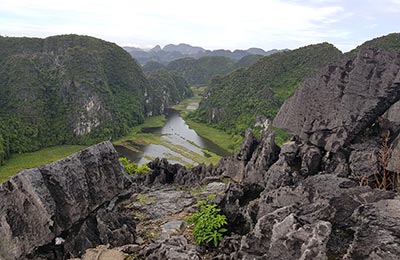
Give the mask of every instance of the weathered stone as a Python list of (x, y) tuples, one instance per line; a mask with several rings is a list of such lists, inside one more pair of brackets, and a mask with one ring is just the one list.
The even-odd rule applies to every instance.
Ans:
[(139, 259), (158, 260), (160, 259), (181, 260), (193, 259), (194, 260), (200, 260), (201, 258), (200, 254), (198, 253), (195, 245), (189, 244), (186, 238), (182, 236), (174, 236), (173, 238), (165, 240), (159, 243), (154, 243), (149, 246), (144, 247), (137, 255)]
[(344, 58), (336, 65), (327, 66), (315, 77), (308, 80), (297, 90), (295, 94), (284, 103), (273, 123), (276, 127), (284, 129), (289, 132), (326, 150), (335, 152), (340, 150), (356, 137), (358, 133), (371, 125), (393, 104), (400, 99), (400, 58), (398, 54), (372, 49), (365, 49), (359, 53), (356, 59)]
[(171, 221), (161, 225), (161, 234), (158, 240), (162, 240), (161, 241), (169, 238), (173, 236), (180, 235), (182, 234), (186, 226), (185, 222), (181, 220), (177, 221)]
[(383, 118), (387, 119), (388, 121), (397, 126), (400, 126), (400, 103), (399, 101), (394, 104), (387, 110), (383, 116)]
[(272, 259), (284, 259), (291, 260), (289, 259), (310, 260), (327, 260), (326, 251), (326, 245), (328, 241), (331, 230), (331, 223), (324, 221), (318, 221), (311, 224), (301, 225), (292, 213), (284, 219), (284, 220), (273, 225), (270, 244), (268, 254)]
[(321, 151), (320, 149), (314, 146), (305, 144), (300, 149), (301, 163), (301, 167), (300, 171), (302, 175), (314, 175), (318, 173), (320, 169), (322, 156)]
[(390, 200), (382, 200), (375, 203), (360, 206), (353, 214), (352, 218), (356, 225), (355, 230), (354, 239), (347, 252), (344, 259), (364, 259), (385, 260), (398, 259), (400, 252), (400, 200), (396, 199)]
[(239, 160), (246, 161), (246, 162), (250, 160), (256, 147), (257, 147), (258, 143), (257, 139), (255, 138), (251, 130), (247, 130), (245, 134), (245, 135), (241, 148), (236, 157)]
[(105, 246), (98, 246), (98, 247), (91, 249), (87, 250), (83, 257), (82, 256), (82, 260), (124, 260), (129, 256), (119, 251), (114, 249), (110, 249)]
[(275, 143), (275, 136), (272, 130), (267, 130), (263, 135), (258, 145), (255, 149), (252, 155), (250, 160), (247, 164), (244, 173), (243, 182), (250, 183), (255, 185), (264, 186), (264, 176), (270, 167), (278, 160), (280, 149)]
[(400, 133), (393, 142), (391, 150), (390, 158), (387, 165), (387, 170), (392, 171), (398, 173), (400, 173)]
[(24, 259), (29, 254), (35, 254), (36, 249), (54, 243), (54, 239), (81, 222), (105, 203), (110, 201), (130, 184), (130, 177), (124, 171), (118, 160), (118, 155), (110, 142), (106, 142), (91, 147), (64, 159), (47, 165), (21, 172), (0, 186), (0, 235), (2, 239), (0, 245), (0, 259)]
[(349, 160), (349, 167), (351, 171), (351, 177), (357, 180), (362, 181), (369, 178), (375, 174), (379, 173), (379, 150), (380, 152), (379, 145), (375, 142), (364, 142), (366, 143), (356, 144), (351, 147), (353, 150), (350, 155)]

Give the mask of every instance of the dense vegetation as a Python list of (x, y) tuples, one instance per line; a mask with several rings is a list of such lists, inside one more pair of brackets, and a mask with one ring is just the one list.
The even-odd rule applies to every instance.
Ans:
[(223, 227), (227, 225), (227, 219), (225, 215), (221, 214), (221, 210), (216, 206), (218, 205), (210, 203), (206, 202), (216, 196), (215, 195), (210, 197), (205, 200), (200, 200), (197, 204), (199, 210), (188, 217), (186, 219), (187, 222), (194, 224), (193, 233), (196, 243), (201, 244), (209, 244), (217, 247), (219, 243), (223, 238), (224, 234), (228, 230)]
[[(62, 35), (44, 39), (28, 38), (0, 37), (0, 164), (13, 153), (22, 153), (37, 150), (44, 147), (67, 144), (90, 144), (98, 141), (121, 136), (127, 134), (131, 128), (141, 123), (146, 115), (155, 115), (161, 113), (160, 107), (171, 101), (174, 105), (180, 97), (184, 98), (191, 93), (183, 79), (175, 75), (160, 72), (156, 75), (152, 74), (148, 80), (143, 73), (141, 68), (129, 54), (115, 44), (91, 37), (74, 35)], [(166, 101), (162, 100), (164, 94), (171, 97)], [(154, 101), (151, 106), (145, 104), (150, 100)]]
[(222, 76), (227, 74), (239, 68), (245, 67), (249, 67), (263, 57), (262, 55), (247, 55), (236, 62), (229, 58), (221, 56), (208, 56), (197, 59), (193, 58), (185, 58), (176, 60), (171, 62), (165, 66), (157, 61), (150, 61), (143, 66), (143, 70), (146, 72), (152, 72), (160, 70), (167, 70), (175, 72), (185, 78), (190, 85), (201, 85), (208, 84), (212, 78), (219, 75)]
[(400, 33), (392, 33), (385, 36), (380, 37), (367, 41), (353, 50), (348, 53), (351, 55), (356, 55), (360, 49), (368, 47), (380, 48), (381, 49), (389, 51), (400, 51)]
[(1, 148), (0, 157), (2, 162), (10, 153), (18, 153), (36, 150), (42, 147), (64, 144), (84, 144), (108, 138), (110, 135), (119, 136), (128, 132), (129, 128), (143, 121), (144, 114), (143, 99), (143, 92), (149, 86), (140, 68), (130, 56), (117, 45), (87, 36), (64, 35), (42, 39), (2, 37), (0, 41), (0, 126)]
[(258, 55), (267, 56), (284, 50), (277, 50), (275, 49), (267, 51), (257, 48), (252, 48), (245, 50), (233, 50), (235, 51), (221, 49), (215, 50), (207, 50), (203, 48), (199, 47), (192, 46), (187, 44), (180, 44), (176, 45), (172, 44), (168, 44), (162, 48), (158, 45), (153, 48), (149, 50), (142, 49), (133, 47), (125, 47), (123, 48), (133, 56), (139, 63), (143, 65), (149, 62), (154, 61), (165, 65), (175, 60), (186, 58), (193, 58), (198, 59), (202, 57), (209, 56), (222, 56), (236, 61), (246, 56), (251, 55)]
[(178, 103), (182, 100), (189, 97), (193, 96), (192, 91), (184, 78), (173, 72), (164, 70), (159, 70), (149, 73), (147, 76), (149, 83), (149, 87), (148, 92), (153, 93), (146, 100), (146, 110), (151, 112), (151, 113), (155, 112), (159, 114), (163, 112), (164, 108), (169, 107)]
[(124, 157), (121, 157), (119, 160), (125, 169), (127, 173), (131, 175), (144, 174), (148, 173), (151, 169), (145, 164), (138, 166), (138, 164), (130, 161), (130, 160)]
[(209, 56), (198, 59), (191, 58), (187, 58), (176, 60), (171, 62), (167, 65), (167, 69), (178, 73), (184, 77), (190, 85), (197, 85), (206, 84), (213, 77), (217, 75), (223, 75), (233, 70), (235, 63), (230, 59), (226, 57), (218, 56)]
[(327, 43), (312, 45), (290, 51), (275, 54), (263, 58), (248, 68), (239, 69), (230, 74), (223, 77), (215, 77), (211, 82), (205, 97), (201, 102), (198, 110), (190, 115), (189, 117), (194, 120), (210, 124), (230, 133), (242, 133), (248, 128), (254, 125), (258, 116), (263, 115), (270, 118), (274, 117), (283, 103), (296, 89), (304, 79), (323, 66), (328, 63), (337, 60), (343, 54), (332, 45)]

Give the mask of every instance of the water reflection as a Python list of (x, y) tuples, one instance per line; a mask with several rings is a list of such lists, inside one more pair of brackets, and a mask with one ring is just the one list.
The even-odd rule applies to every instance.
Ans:
[[(204, 150), (210, 151), (221, 156), (228, 156), (229, 153), (214, 143), (207, 139), (200, 137), (195, 131), (190, 128), (179, 114), (179, 112), (173, 109), (168, 109), (165, 111), (166, 119), (166, 124), (160, 128), (152, 128), (144, 129), (144, 132), (151, 133), (156, 133), (163, 134), (162, 139), (164, 145), (151, 144), (140, 148), (142, 153), (133, 151), (129, 149), (123, 148), (117, 146), (116, 148), (121, 155), (126, 157), (131, 160), (142, 164), (148, 162), (150, 158), (162, 157), (160, 158), (169, 158), (169, 161), (174, 162), (183, 162), (189, 164), (197, 164), (190, 158), (194, 153), (201, 156), (209, 156)], [(179, 151), (179, 153), (174, 151)]]

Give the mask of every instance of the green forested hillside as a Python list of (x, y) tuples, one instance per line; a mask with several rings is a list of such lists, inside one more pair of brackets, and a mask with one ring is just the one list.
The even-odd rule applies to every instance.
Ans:
[(264, 56), (260, 55), (247, 55), (236, 62), (227, 57), (219, 56), (207, 56), (197, 59), (189, 57), (176, 60), (171, 62), (165, 66), (159, 62), (153, 61), (147, 62), (143, 67), (143, 71), (147, 73), (160, 70), (167, 70), (175, 72), (185, 78), (190, 85), (201, 85), (208, 84), (211, 79), (216, 76), (223, 76), (239, 68), (248, 67), (255, 63)]
[(0, 37), (0, 164), (11, 153), (19, 153), (36, 150), (40, 148), (62, 144), (85, 144), (125, 134), (132, 127), (142, 122), (146, 113), (144, 103), (144, 94), (149, 88), (149, 84), (140, 68), (129, 54), (115, 44), (87, 36), (68, 35), (50, 37), (45, 39)]
[(168, 70), (174, 71), (181, 75), (187, 80), (189, 84), (193, 85), (197, 85), (206, 84), (213, 77), (217, 75), (223, 75), (233, 70), (235, 62), (226, 57), (220, 56), (207, 56), (199, 59), (189, 58), (185, 58), (173, 61), (168, 64), (167, 67)]
[(167, 70), (174, 71), (185, 78), (189, 84), (194, 85), (199, 85), (206, 84), (213, 77), (217, 75), (223, 75), (233, 70), (235, 62), (230, 59), (226, 57), (218, 56), (207, 56), (199, 59), (191, 58), (185, 58), (173, 61), (171, 61), (167, 66)]
[(154, 94), (146, 99), (146, 110), (151, 111), (149, 115), (152, 115), (154, 111), (159, 114), (163, 112), (164, 108), (169, 107), (178, 103), (183, 99), (191, 97), (193, 93), (185, 79), (177, 74), (177, 73), (165, 70), (160, 70), (151, 72), (147, 76), (149, 83), (149, 87), (148, 91)]
[(388, 51), (400, 51), (400, 33), (392, 33), (385, 36), (380, 37), (367, 41), (359, 46), (353, 50), (348, 53), (351, 55), (356, 55), (362, 48), (366, 48), (369, 47), (382, 49)]
[(146, 72), (146, 73), (155, 71), (159, 70), (166, 69), (166, 68), (167, 67), (162, 64), (156, 61), (150, 61), (148, 62), (142, 67), (144, 72)]
[(263, 58), (248, 68), (244, 68), (237, 70), (226, 76), (214, 78), (210, 84), (205, 98), (201, 101), (199, 109), (194, 113), (190, 115), (192, 119), (210, 124), (231, 133), (242, 133), (249, 127), (253, 126), (256, 121), (257, 115), (264, 115), (270, 117), (274, 117), (282, 104), (295, 90), (305, 78), (328, 63), (336, 60), (342, 56), (342, 53), (332, 45), (327, 43), (312, 45), (290, 51), (275, 54)]
[(248, 67), (252, 65), (265, 56), (259, 55), (248, 55), (244, 57), (237, 61), (235, 65), (235, 69)]

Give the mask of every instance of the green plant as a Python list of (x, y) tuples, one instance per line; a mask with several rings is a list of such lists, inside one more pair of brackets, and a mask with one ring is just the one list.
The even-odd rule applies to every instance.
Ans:
[(119, 160), (124, 167), (127, 173), (131, 175), (140, 174), (144, 174), (148, 173), (151, 169), (146, 165), (144, 164), (140, 166), (139, 167), (137, 163), (132, 162), (128, 159), (124, 157), (121, 157)]
[[(199, 206), (199, 210), (190, 216), (186, 218), (186, 222), (194, 224), (193, 233), (196, 243), (201, 244), (211, 244), (216, 247), (223, 238), (223, 234), (228, 230), (223, 226), (227, 225), (227, 217), (219, 212), (222, 211), (218, 208), (216, 204), (210, 204), (205, 200), (201, 200), (196, 204)], [(211, 198), (209, 196), (208, 200)]]

